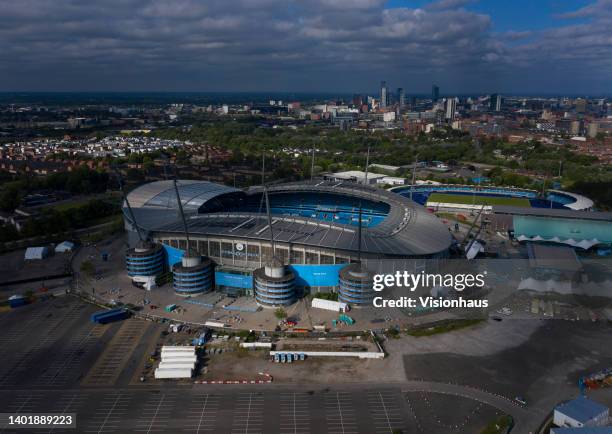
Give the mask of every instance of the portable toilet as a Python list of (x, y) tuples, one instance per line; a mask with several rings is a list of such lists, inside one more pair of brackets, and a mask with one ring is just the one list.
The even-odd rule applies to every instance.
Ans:
[(300, 353), (300, 360), (303, 361), (305, 360), (305, 355), (304, 353)]
[(292, 363), (292, 360), (293, 358), (291, 353), (287, 354), (287, 361), (288, 363)]

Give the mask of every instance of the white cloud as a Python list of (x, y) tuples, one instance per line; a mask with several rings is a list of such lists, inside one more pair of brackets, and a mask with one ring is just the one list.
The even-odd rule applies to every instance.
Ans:
[[(0, 88), (39, 89), (49, 83), (63, 83), (64, 88), (96, 86), (125, 90), (153, 89), (168, 81), (168, 69), (178, 77), (176, 86), (199, 89), (274, 88), (280, 81), (294, 90), (309, 89), (329, 90), (331, 85), (348, 91), (374, 87), (381, 78), (411, 88), (428, 89), (432, 80), (455, 87), (508, 86), (516, 88), (547, 85), (546, 80), (537, 79), (557, 67), (555, 85), (568, 87), (580, 80), (598, 86), (611, 86), (612, 35), (610, 21), (612, 0), (599, 0), (562, 18), (588, 18), (590, 22), (565, 25), (549, 30), (494, 33), (491, 17), (464, 9), (469, 0), (439, 0), (419, 9), (385, 7), (386, 0), (175, 0), (88, 0), (22, 0), (0, 3), (0, 50), (3, 54), (0, 73), (5, 79)], [(69, 68), (78, 73), (77, 79), (67, 72)]]

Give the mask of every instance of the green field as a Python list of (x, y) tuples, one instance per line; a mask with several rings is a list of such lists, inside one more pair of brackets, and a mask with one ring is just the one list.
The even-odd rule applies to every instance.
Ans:
[(472, 205), (470, 204), (483, 205), (503, 205), (525, 207), (530, 207), (530, 201), (526, 198), (503, 197), (475, 195), (462, 195), (438, 193), (432, 193), (428, 199), (428, 203), (433, 202), (459, 204), (465, 204)]

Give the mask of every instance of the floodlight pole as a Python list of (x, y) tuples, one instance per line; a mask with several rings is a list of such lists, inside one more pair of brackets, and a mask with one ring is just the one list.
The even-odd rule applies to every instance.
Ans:
[(410, 199), (412, 202), (413, 198), (413, 194), (414, 186), (416, 178), (416, 171), (418, 163), (418, 152), (415, 156), (414, 166), (413, 169), (411, 186), (410, 191)]
[(143, 243), (144, 239), (137, 223), (126, 193), (125, 190), (121, 175), (115, 167), (115, 172), (118, 180), (119, 186), (123, 196), (125, 202), (127, 206), (129, 215), (134, 227), (135, 227), (139, 240)]
[(186, 248), (186, 255), (189, 255), (190, 249), (190, 241), (187, 224), (182, 203), (181, 201), (176, 178), (173, 181), (176, 196), (177, 200), (178, 206), (181, 216), (183, 222), (187, 245)]
[[(361, 264), (362, 244), (362, 200), (361, 197), (359, 201), (358, 224), (358, 263)], [(370, 150), (370, 148), (368, 145), (366, 159), (366, 164), (364, 178), (364, 185), (367, 185), (368, 170)]]
[(316, 148), (313, 146), (312, 152), (311, 169), (311, 181), (313, 180), (314, 176), (315, 157), (315, 152)]

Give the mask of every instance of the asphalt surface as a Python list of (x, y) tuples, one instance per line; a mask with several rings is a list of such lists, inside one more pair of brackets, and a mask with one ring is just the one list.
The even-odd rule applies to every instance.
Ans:
[[(137, 381), (146, 351), (159, 335), (160, 326), (150, 322), (132, 319), (105, 326), (90, 323), (89, 316), (99, 308), (65, 296), (0, 314), (0, 408), (3, 413), (77, 413), (77, 427), (64, 432), (103, 433), (143, 432), (148, 433), (280, 433), (346, 434), (353, 433), (476, 433), (499, 414), (512, 414), (517, 424), (513, 432), (526, 433), (536, 428), (546, 415), (546, 411), (518, 405), (505, 395), (479, 388), (456, 384), (434, 375), (424, 378), (437, 381), (408, 380), (393, 384), (362, 383), (329, 385), (204, 385), (153, 382), (141, 383)], [(63, 432), (60, 426), (38, 430), (14, 430), (0, 427), (0, 432)], [(458, 370), (447, 366), (450, 372), (460, 374)], [(426, 363), (436, 365), (435, 356)]]
[[(327, 433), (332, 434), (369, 433), (429, 433), (446, 432), (450, 426), (453, 432), (478, 432), (470, 429), (480, 428), (500, 412), (476, 400), (461, 397), (465, 392), (429, 384), (417, 385), (408, 384), (399, 386), (372, 386), (358, 385), (324, 388), (269, 386), (220, 386), (198, 385), (182, 387), (160, 387), (44, 390), (38, 389), (0, 390), (0, 405), (7, 413), (77, 413), (77, 431), (85, 433), (164, 432), (253, 434), (282, 433)], [(456, 403), (458, 399), (467, 401), (459, 413), (446, 406), (440, 412), (447, 422), (441, 422), (431, 408), (415, 413), (415, 402), (425, 402), (422, 395), (416, 400), (408, 390), (425, 388), (440, 390), (440, 395), (451, 396), (449, 404)], [(76, 432), (59, 428), (35, 430), (31, 432)], [(465, 415), (470, 415), (475, 423), (465, 424)], [(428, 390), (427, 395), (434, 401), (436, 394)], [(4, 428), (0, 432), (4, 433), (20, 431)], [(496, 401), (485, 395), (479, 398), (485, 400)], [(509, 402), (501, 405), (515, 410)], [(487, 420), (479, 420), (479, 416), (486, 416)]]

